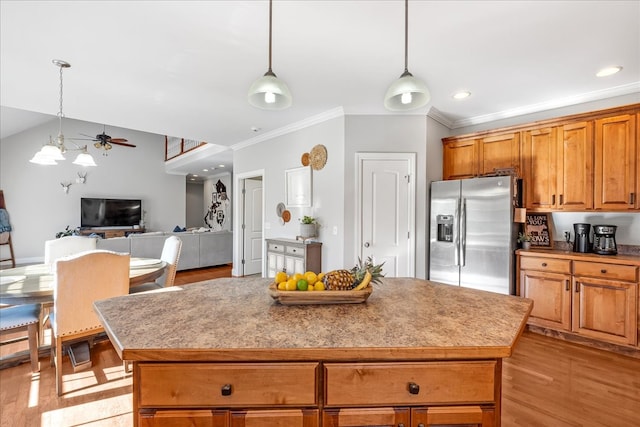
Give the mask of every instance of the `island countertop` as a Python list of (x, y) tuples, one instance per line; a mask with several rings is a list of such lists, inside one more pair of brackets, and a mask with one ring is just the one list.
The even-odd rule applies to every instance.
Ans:
[(523, 329), (532, 306), (532, 300), (441, 284), (413, 278), (389, 278), (374, 286), (374, 291), (365, 303), (353, 304), (284, 306), (272, 299), (267, 290), (272, 279), (254, 278), (224, 278), (164, 289), (158, 292), (143, 293), (97, 301), (94, 305), (115, 348), (124, 361), (234, 361), (319, 360), (335, 361), (347, 358), (363, 360), (476, 359), (508, 357)]

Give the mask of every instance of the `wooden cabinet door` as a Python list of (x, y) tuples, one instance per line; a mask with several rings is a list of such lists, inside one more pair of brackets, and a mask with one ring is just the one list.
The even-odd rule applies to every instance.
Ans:
[(476, 139), (464, 139), (446, 143), (443, 147), (443, 180), (451, 180), (475, 177), (478, 175), (478, 168), (479, 156), (478, 149), (479, 141)]
[(479, 175), (493, 174), (497, 169), (514, 168), (519, 170), (520, 164), (519, 158), (520, 156), (520, 135), (518, 132), (485, 137), (480, 141), (479, 150)]
[(227, 427), (229, 418), (228, 411), (220, 410), (149, 410), (145, 409), (140, 411), (138, 418), (138, 427)]
[(556, 159), (557, 155), (557, 128), (541, 128), (523, 132), (522, 150), (521, 150), (525, 199), (525, 208), (535, 211), (545, 211), (556, 208), (557, 163)]
[(328, 409), (323, 412), (323, 418), (322, 427), (397, 427), (399, 426), (410, 427), (410, 413), (408, 408), (398, 408), (389, 407), (385, 408), (365, 408), (343, 409)]
[(634, 283), (583, 277), (578, 276), (573, 278), (574, 295), (573, 300), (573, 331), (582, 335), (615, 343), (637, 345), (637, 283)]
[(319, 410), (315, 409), (292, 409), (290, 410), (258, 410), (232, 411), (230, 419), (229, 427), (317, 427), (319, 424)]
[(549, 327), (554, 329), (571, 330), (571, 278), (569, 275), (532, 270), (520, 270), (520, 288), (521, 296), (533, 299), (534, 305), (531, 313), (529, 317), (528, 323), (544, 327)]
[(593, 209), (593, 122), (580, 122), (561, 126), (558, 130), (557, 157), (557, 204), (559, 209), (571, 211)]
[(600, 119), (595, 121), (594, 207), (595, 209), (618, 210), (637, 209), (638, 201), (636, 178), (637, 157), (636, 152), (637, 148), (635, 115), (626, 114), (618, 116)]

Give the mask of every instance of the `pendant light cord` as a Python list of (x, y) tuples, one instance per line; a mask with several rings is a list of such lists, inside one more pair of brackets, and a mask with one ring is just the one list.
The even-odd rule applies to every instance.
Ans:
[(63, 66), (59, 64), (59, 76), (60, 82), (59, 89), (60, 87), (59, 106), (59, 110), (58, 114), (59, 122), (59, 135), (62, 135), (62, 118), (64, 117), (63, 110)]
[(268, 73), (272, 73), (272, 0), (269, 0), (269, 46), (268, 67)]
[(405, 67), (404, 72), (407, 73), (408, 71), (408, 0), (405, 0)]

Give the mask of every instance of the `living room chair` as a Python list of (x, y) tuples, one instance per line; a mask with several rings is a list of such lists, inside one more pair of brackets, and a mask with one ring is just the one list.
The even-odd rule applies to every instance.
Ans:
[(75, 255), (57, 260), (56, 265), (53, 313), (49, 316), (52, 329), (52, 344), (51, 353), (56, 372), (56, 390), (59, 396), (62, 394), (62, 381), (63, 347), (64, 343), (84, 337), (89, 337), (105, 331), (93, 308), (93, 301), (129, 294), (129, 275), (130, 255), (108, 251), (96, 250)]
[(57, 239), (49, 240), (45, 241), (45, 245), (44, 264), (53, 264), (57, 259), (82, 252), (96, 250), (97, 246), (97, 239), (93, 237), (79, 236), (67, 236)]
[(3, 345), (20, 341), (24, 339), (23, 337), (16, 338), (13, 334), (22, 331), (27, 331), (28, 337), (31, 366), (34, 373), (39, 371), (38, 349), (39, 341), (39, 328), (41, 312), (42, 308), (41, 304), (24, 304), (0, 309), (0, 334), (5, 335), (10, 334), (14, 337), (0, 343)]
[(160, 259), (167, 264), (164, 274), (157, 281), (133, 287), (130, 289), (130, 293), (137, 293), (169, 287), (174, 285), (177, 268), (182, 246), (182, 242), (180, 238), (176, 236), (170, 236), (165, 240)]

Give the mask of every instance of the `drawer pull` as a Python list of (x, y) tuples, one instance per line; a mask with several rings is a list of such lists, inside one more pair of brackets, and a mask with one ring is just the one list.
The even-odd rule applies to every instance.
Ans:
[(418, 427), (424, 427), (426, 426), (422, 423), (420, 423), (419, 422)]
[(419, 394), (420, 386), (417, 384), (413, 382), (410, 382), (408, 385), (408, 390), (410, 394), (414, 394), (415, 395)]
[(602, 269), (599, 271), (603, 274), (606, 274), (607, 272), (607, 270), (606, 269)]
[(405, 427), (404, 423), (399, 423), (397, 427)]
[(231, 384), (226, 384), (221, 387), (221, 392), (222, 396), (230, 396), (232, 393), (232, 388)]
[(545, 262), (544, 262), (540, 265), (543, 267), (547, 267), (547, 263)]

